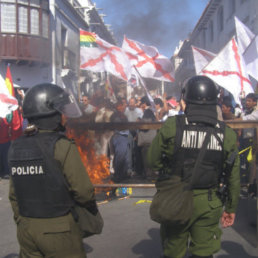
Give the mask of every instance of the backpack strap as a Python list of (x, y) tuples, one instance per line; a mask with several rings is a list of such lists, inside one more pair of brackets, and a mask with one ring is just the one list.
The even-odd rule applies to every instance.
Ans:
[(190, 180), (189, 185), (189, 186), (191, 190), (195, 182), (198, 177), (198, 168), (200, 164), (204, 157), (205, 153), (205, 152), (207, 149), (208, 144), (211, 136), (211, 131), (212, 129), (213, 128), (209, 127), (207, 132), (203, 143), (200, 151), (196, 161), (195, 164), (193, 171), (192, 176)]

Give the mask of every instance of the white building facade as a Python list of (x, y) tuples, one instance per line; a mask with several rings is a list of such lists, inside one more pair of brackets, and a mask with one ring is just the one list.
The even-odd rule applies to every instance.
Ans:
[(180, 91), (186, 80), (195, 74), (195, 70), (191, 46), (193, 46), (207, 50), (216, 54), (223, 48), (232, 37), (236, 34), (234, 16), (235, 16), (247, 26), (254, 34), (258, 34), (258, 0), (210, 0), (194, 29), (187, 40), (186, 38), (178, 48), (172, 59), (176, 67), (175, 81), (178, 91)]

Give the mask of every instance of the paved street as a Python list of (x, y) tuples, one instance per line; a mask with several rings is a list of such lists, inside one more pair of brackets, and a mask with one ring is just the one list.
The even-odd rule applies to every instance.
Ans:
[[(146, 201), (151, 199), (155, 189), (133, 189), (133, 195), (126, 199), (114, 199), (108, 202), (100, 203), (99, 207), (105, 222), (103, 233), (84, 240), (88, 258), (160, 258), (161, 250), (159, 235), (159, 224), (152, 222), (149, 218), (148, 210), (150, 203)], [(215, 258), (224, 258), (228, 257), (237, 258), (249, 258), (258, 257), (258, 250), (255, 246), (257, 242), (256, 235), (256, 228), (248, 225), (248, 214), (247, 199), (242, 198), (240, 202), (239, 210), (237, 214), (237, 223), (231, 228), (224, 230), (221, 251), (215, 255)], [(12, 214), (8, 198), (8, 180), (2, 180), (0, 183), (0, 225), (1, 230), (0, 241), (0, 258), (11, 258), (18, 257), (18, 252), (19, 248), (16, 238), (16, 229), (12, 218)]]

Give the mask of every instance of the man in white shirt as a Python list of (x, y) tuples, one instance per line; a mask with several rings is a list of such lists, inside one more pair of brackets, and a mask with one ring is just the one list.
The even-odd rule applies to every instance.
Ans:
[[(135, 171), (141, 171), (141, 162), (139, 159), (140, 154), (140, 150), (138, 146), (137, 147), (136, 137), (137, 133), (136, 130), (130, 130), (129, 138), (130, 137), (131, 138), (133, 145), (132, 143), (132, 148), (129, 150), (131, 151), (129, 157), (129, 170), (131, 170), (131, 175), (135, 175)], [(124, 113), (128, 120), (128, 122), (135, 122), (139, 121), (142, 117), (143, 116), (143, 112), (141, 108), (138, 108), (136, 105), (136, 99), (133, 97), (132, 96), (129, 100), (128, 105), (126, 108)]]
[(246, 97), (246, 101), (245, 105), (246, 107), (243, 117), (242, 115), (242, 120), (258, 120), (258, 110), (256, 109), (257, 103), (257, 98), (255, 94), (253, 93), (249, 93)]
[(85, 94), (82, 98), (83, 106), (83, 110), (84, 114), (88, 115), (94, 112), (95, 112), (95, 107), (90, 104), (89, 101), (89, 97), (86, 95)]
[(128, 120), (128, 122), (136, 122), (140, 117), (141, 119), (143, 115), (143, 111), (139, 108), (136, 105), (136, 99), (133, 97), (132, 96), (129, 100), (128, 107), (126, 107), (126, 109), (124, 113), (126, 116)]

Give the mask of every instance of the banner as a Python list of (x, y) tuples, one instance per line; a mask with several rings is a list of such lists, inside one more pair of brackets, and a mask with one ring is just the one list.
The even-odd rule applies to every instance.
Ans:
[(201, 72), (204, 67), (216, 56), (215, 54), (206, 50), (199, 48), (196, 47), (192, 45), (192, 49), (194, 60), (195, 70), (197, 75)]
[(255, 36), (248, 27), (244, 24), (235, 16), (234, 18), (235, 20), (236, 33), (238, 46), (239, 46), (239, 51), (242, 55), (244, 53), (247, 47), (248, 47), (252, 40)]
[(174, 82), (174, 70), (173, 66), (171, 62), (166, 56), (160, 55), (158, 51), (155, 47), (151, 46), (147, 46), (143, 44), (133, 40), (127, 39), (129, 38), (124, 37), (122, 47), (127, 53), (137, 57), (137, 60), (131, 59), (132, 63), (137, 69), (141, 76), (144, 77), (151, 78), (163, 81)]
[(246, 49), (246, 50), (244, 53), (244, 57), (247, 69), (247, 72), (254, 78), (258, 81), (258, 34), (252, 41)]
[(254, 92), (252, 87), (244, 64), (242, 55), (239, 52), (237, 44), (235, 38), (232, 38), (215, 58), (202, 70), (201, 74), (205, 75), (209, 77), (213, 80), (220, 86), (224, 88), (232, 94), (234, 98), (236, 103), (241, 104), (240, 98), (245, 96), (249, 93)]
[(127, 54), (120, 48), (105, 41), (96, 35), (96, 34), (81, 30), (80, 31), (80, 68), (85, 70), (89, 70), (95, 72), (101, 72), (106, 71), (126, 81), (129, 79), (131, 72), (131, 64)]

